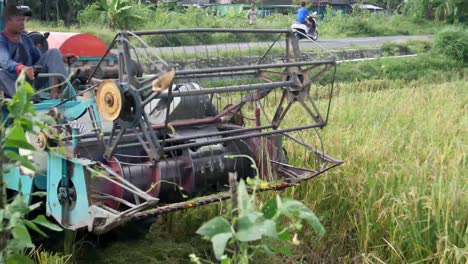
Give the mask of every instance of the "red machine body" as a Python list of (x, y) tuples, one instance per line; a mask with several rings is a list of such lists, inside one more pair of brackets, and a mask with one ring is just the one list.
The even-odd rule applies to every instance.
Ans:
[[(108, 46), (101, 39), (96, 36), (90, 34), (82, 33), (55, 32), (54, 32), (50, 32), (50, 34), (47, 39), (49, 48), (55, 48), (59, 49), (62, 54), (67, 54), (71, 53), (76, 55), (80, 57), (101, 57), (107, 52)], [(112, 53), (107, 53), (107, 56), (112, 56)]]

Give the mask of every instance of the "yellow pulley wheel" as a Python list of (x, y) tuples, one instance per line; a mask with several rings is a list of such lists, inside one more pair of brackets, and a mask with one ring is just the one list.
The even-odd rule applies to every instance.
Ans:
[(99, 86), (97, 91), (96, 100), (97, 107), (99, 112), (103, 118), (107, 120), (112, 121), (118, 118), (121, 112), (123, 103), (122, 100), (122, 96), (120, 91), (117, 85), (114, 81), (110, 80), (104, 80)]
[(41, 150), (46, 150), (48, 146), (48, 139), (47, 135), (43, 132), (39, 132), (36, 138), (37, 147)]

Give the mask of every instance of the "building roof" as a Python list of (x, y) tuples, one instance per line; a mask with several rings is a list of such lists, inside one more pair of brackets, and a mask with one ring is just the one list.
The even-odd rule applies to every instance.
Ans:
[(357, 8), (371, 10), (383, 10), (385, 9), (374, 5), (368, 4), (356, 4), (355, 7)]

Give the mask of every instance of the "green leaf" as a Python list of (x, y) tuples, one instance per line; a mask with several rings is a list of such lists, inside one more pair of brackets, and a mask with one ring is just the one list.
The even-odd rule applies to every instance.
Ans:
[(292, 257), (292, 252), (290, 248), (286, 246), (280, 247), (274, 246), (269, 247), (275, 252), (281, 254), (285, 255), (289, 257)]
[(225, 256), (223, 256), (221, 260), (221, 264), (231, 264), (231, 259)]
[(101, 0), (100, 3), (102, 8), (104, 9), (108, 9), (108, 4), (107, 0)]
[(6, 229), (10, 230), (20, 222), (21, 222), (22, 218), (21, 220), (23, 214), (22, 214), (18, 212), (14, 211), (11, 213), (10, 214), (7, 210), (7, 216), (6, 214), (5, 218), (9, 219), (8, 225), (7, 225)]
[(220, 216), (219, 216), (212, 219), (206, 223), (201, 226), (196, 232), (197, 234), (211, 238), (218, 234), (225, 233), (231, 233), (231, 226), (228, 221), (224, 218)]
[(122, 11), (128, 10), (134, 7), (130, 5), (128, 5), (126, 6), (121, 7), (117, 10), (120, 12), (124, 12)]
[(251, 216), (247, 215), (240, 217), (238, 221), (238, 229), (236, 233), (237, 239), (240, 241), (244, 242), (253, 241), (261, 239), (262, 235), (262, 233), (257, 231), (257, 227), (255, 223), (256, 219)]
[(303, 211), (301, 212), (300, 217), (301, 218), (305, 220), (317, 233), (321, 236), (325, 235), (326, 232), (325, 229), (318, 218), (317, 217), (313, 212), (309, 210), (309, 212)]
[(275, 252), (272, 251), (268, 245), (264, 244), (259, 244), (261, 245), (256, 246), (261, 249), (269, 255), (274, 255)]
[(239, 218), (238, 225), (238, 231), (236, 232), (237, 238), (240, 241), (245, 242), (258, 240), (265, 236), (277, 239), (278, 235), (276, 229), (276, 223), (272, 220), (263, 218), (260, 213), (256, 212)]
[(23, 196), (21, 194), (17, 194), (14, 198), (7, 206), (7, 210), (11, 212), (18, 213), (21, 215), (25, 215), (31, 211), (24, 200)]
[(304, 220), (322, 237), (325, 233), (325, 229), (315, 214), (307, 207), (302, 203), (296, 200), (290, 199), (283, 199), (281, 206), (280, 211), (286, 215), (291, 217), (291, 216), (299, 218)]
[(267, 200), (262, 209), (263, 214), (265, 218), (269, 219), (273, 218), (276, 214), (278, 210), (276, 200), (275, 198), (270, 198), (272, 199)]
[(23, 221), (26, 226), (31, 229), (35, 231), (44, 237), (48, 238), (47, 234), (45, 233), (40, 229), (32, 222), (28, 220), (24, 220), (26, 221)]
[(277, 227), (278, 237), (279, 240), (286, 241), (290, 241), (292, 239), (288, 231), (286, 230), (280, 230), (282, 229), (281, 227)]
[[(40, 129), (48, 131), (49, 127), (56, 124), (55, 120), (50, 116), (45, 114), (29, 114), (29, 116), (24, 117), (32, 124), (36, 126)], [(32, 129), (29, 129), (29, 131), (32, 131)]]
[(262, 233), (262, 235), (266, 235), (265, 236), (277, 239), (278, 237), (277, 228), (276, 230), (276, 225), (275, 221), (268, 219), (265, 220), (256, 225), (257, 227), (258, 232)]
[(18, 224), (13, 227), (12, 232), (14, 239), (18, 243), (15, 245), (16, 249), (20, 249), (21, 250), (25, 248), (33, 248), (34, 244), (32, 243), (30, 235), (26, 227), (22, 224)]
[(52, 125), (56, 124), (55, 118), (54, 120), (51, 116), (47, 115), (38, 115), (36, 116), (39, 123), (40, 122), (48, 125)]
[(217, 260), (221, 260), (222, 256), (224, 255), (224, 251), (227, 243), (232, 236), (232, 233), (221, 233), (212, 237), (211, 242), (212, 240), (214, 254), (217, 259)]
[(42, 226), (54, 231), (58, 231), (59, 232), (63, 230), (60, 226), (53, 223), (48, 220), (47, 219), (44, 215), (39, 215), (33, 220), (31, 221), (36, 224), (42, 225)]
[(26, 256), (18, 254), (14, 254), (14, 255), (9, 256), (7, 260), (7, 264), (34, 264), (34, 263), (31, 259)]
[(238, 198), (237, 196), (238, 202), (239, 216), (241, 217), (255, 211), (255, 210), (251, 203), (249, 195), (247, 191), (246, 185), (244, 181), (245, 180), (241, 180), (238, 187)]
[(8, 109), (10, 117), (22, 117), (25, 113), (33, 111), (32, 104), (30, 100), (34, 93), (34, 89), (32, 87), (29, 83), (25, 81), (25, 74), (22, 72), (18, 78), (16, 84), (16, 92), (12, 99), (8, 103)]
[(19, 162), (21, 166), (23, 166), (33, 171), (35, 171), (35, 168), (31, 161), (27, 158), (29, 157), (19, 155), (19, 153), (10, 150), (6, 150), (4, 154), (4, 155), (10, 159), (10, 160)]
[(7, 130), (5, 134), (6, 139), (5, 140), (5, 146), (8, 147), (12, 147), (25, 149), (30, 150), (35, 150), (35, 149), (32, 145), (28, 143), (25, 132), (22, 126), (18, 125), (14, 125), (10, 126)]

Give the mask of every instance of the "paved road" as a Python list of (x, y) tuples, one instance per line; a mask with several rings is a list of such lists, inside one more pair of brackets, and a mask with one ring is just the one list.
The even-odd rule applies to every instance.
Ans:
[[(415, 35), (411, 36), (393, 36), (371, 37), (350, 38), (334, 39), (324, 39), (322, 40), (320, 39), (316, 42), (327, 49), (355, 46), (371, 46), (378, 45), (382, 44), (386, 42), (405, 42), (409, 40), (432, 40), (432, 35)], [(301, 47), (308, 46), (312, 46), (311, 41), (301, 41)]]
[[(386, 42), (405, 42), (409, 40), (432, 40), (432, 35), (414, 35), (412, 36), (392, 36), (370, 37), (349, 38), (335, 39), (320, 39), (315, 43), (309, 40), (301, 40), (300, 43), (301, 49), (307, 50), (307, 49), (312, 48), (317, 45), (330, 50), (339, 48), (350, 47), (375, 46), (380, 45)], [(254, 48), (259, 47), (268, 47), (272, 42), (253, 42), (251, 43), (233, 43), (223, 44), (205, 45), (193, 46), (175, 47), (151, 48), (147, 51), (151, 53), (174, 53), (178, 54), (189, 53), (201, 53), (234, 50)], [(275, 46), (276, 47), (285, 48), (285, 41), (278, 41)]]

